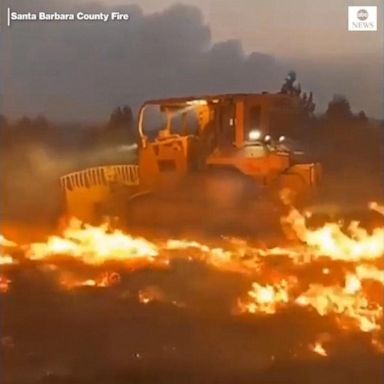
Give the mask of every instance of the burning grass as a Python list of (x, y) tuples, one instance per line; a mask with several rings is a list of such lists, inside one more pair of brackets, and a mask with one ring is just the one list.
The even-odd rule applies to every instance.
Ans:
[[(384, 272), (382, 260), (384, 253), (384, 228), (378, 227), (369, 232), (354, 221), (346, 229), (339, 223), (327, 223), (316, 229), (308, 228), (305, 217), (294, 208), (283, 222), (295, 234), (298, 241), (291, 243), (282, 242), (279, 247), (262, 247), (245, 239), (223, 238), (207, 242), (181, 239), (152, 240), (134, 237), (106, 225), (94, 227), (73, 220), (61, 235), (50, 236), (45, 242), (18, 244), (1, 237), (1, 262), (0, 289), (7, 311), (3, 314), (5, 337), (12, 338), (17, 331), (11, 320), (16, 298), (25, 305), (30, 300), (39, 306), (39, 295), (30, 299), (35, 292), (50, 292), (45, 298), (53, 307), (53, 313), (59, 310), (51, 301), (54, 296), (63, 299), (69, 330), (76, 321), (84, 321), (92, 328), (104, 332), (114, 323), (116, 334), (112, 338), (120, 352), (104, 352), (118, 366), (127, 362), (121, 357), (128, 353), (127, 361), (149, 359), (148, 354), (170, 358), (181, 357), (196, 362), (196, 358), (187, 355), (186, 339), (206, 360), (217, 354), (223, 361), (235, 359), (237, 364), (249, 367), (268, 366), (277, 360), (337, 357), (345, 344), (352, 340), (359, 345), (358, 351), (366, 350), (379, 355), (383, 350), (383, 298)], [(134, 334), (126, 329), (127, 324), (149, 330), (143, 323), (153, 321), (154, 332), (160, 340), (156, 347), (142, 346)], [(187, 334), (180, 336), (174, 321), (184, 323), (188, 317), (201, 326), (200, 332), (210, 332), (205, 338), (199, 333), (197, 338), (204, 346), (197, 347)], [(137, 351), (129, 347), (123, 354), (117, 331), (129, 333)], [(258, 355), (252, 357), (243, 355), (234, 356), (239, 342)], [(94, 316), (108, 310), (108, 325), (89, 325), (98, 321)], [(233, 327), (247, 334), (247, 342), (241, 335), (237, 341)], [(164, 340), (156, 333), (163, 327), (167, 328), (167, 336)], [(220, 352), (222, 345), (228, 345), (229, 350)], [(13, 356), (14, 352), (6, 348), (6, 355)], [(128, 323), (124, 325), (119, 321), (125, 317)], [(19, 334), (20, 344), (26, 343)], [(262, 345), (262, 351), (252, 340)], [(149, 334), (143, 333), (143, 341)]]

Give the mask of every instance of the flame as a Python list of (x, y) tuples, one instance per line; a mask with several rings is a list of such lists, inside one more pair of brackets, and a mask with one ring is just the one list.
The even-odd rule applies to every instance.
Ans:
[(248, 296), (252, 299), (248, 302), (239, 301), (240, 311), (244, 312), (248, 312), (253, 314), (258, 313), (272, 314), (276, 313), (277, 309), (283, 305), (288, 303), (289, 298), (287, 281), (283, 281), (279, 284), (262, 286), (256, 282), (252, 283), (252, 289), (248, 292)]
[[(357, 330), (361, 332), (372, 334), (372, 343), (378, 344), (376, 337), (377, 333), (382, 331), (383, 311), (381, 300), (374, 300), (364, 287), (364, 281), (371, 280), (384, 285), (384, 270), (372, 263), (378, 263), (384, 254), (384, 228), (375, 228), (370, 234), (356, 222), (352, 222), (345, 232), (339, 223), (327, 223), (319, 229), (308, 229), (306, 222), (306, 217), (297, 210), (292, 208), (287, 217), (282, 219), (283, 225), (290, 225), (295, 234), (306, 246), (303, 252), (310, 256), (305, 262), (313, 261), (321, 257), (325, 257), (333, 261), (343, 261), (354, 265), (354, 272), (345, 272), (343, 284), (325, 285), (318, 283), (313, 283), (303, 290), (298, 281), (291, 280), (289, 285), (284, 279), (280, 284), (268, 285), (261, 285), (257, 282), (252, 282), (252, 287), (245, 299), (239, 301), (239, 311), (255, 314), (274, 314), (279, 310), (288, 306), (297, 306), (309, 308), (316, 311), (320, 316), (334, 316), (340, 328)], [(297, 265), (303, 262), (302, 252), (285, 252)], [(331, 268), (325, 266), (321, 271), (323, 275), (331, 274)], [(262, 256), (276, 254), (276, 249), (272, 253), (266, 250)], [(316, 348), (318, 354), (324, 354), (319, 344)]]
[(356, 275), (348, 274), (344, 286), (325, 286), (312, 284), (309, 289), (293, 300), (297, 305), (314, 308), (320, 316), (333, 314), (338, 317), (339, 323), (342, 328), (349, 327), (365, 332), (372, 332), (381, 330), (381, 322), (383, 318), (383, 309), (380, 304), (371, 302), (363, 290), (360, 279)]
[(147, 304), (153, 301), (161, 301), (164, 299), (163, 294), (158, 288), (154, 287), (148, 287), (138, 292), (138, 298), (139, 302), (143, 304)]
[(67, 276), (60, 281), (61, 285), (69, 289), (81, 287), (93, 287), (104, 288), (113, 286), (119, 284), (121, 280), (120, 274), (116, 272), (104, 272), (96, 277), (83, 280), (81, 279), (77, 279), (73, 276), (69, 277)]
[(310, 345), (310, 350), (311, 350), (319, 355), (323, 357), (327, 357), (328, 355), (327, 351), (326, 350), (322, 344), (322, 343), (318, 341), (314, 343), (316, 344)]
[[(170, 258), (176, 257), (199, 261), (217, 270), (245, 274), (251, 288), (237, 300), (237, 312), (255, 315), (274, 315), (287, 308), (302, 308), (317, 313), (319, 317), (330, 316), (341, 330), (366, 333), (372, 336), (372, 345), (379, 350), (382, 344), (378, 335), (382, 334), (383, 311), (381, 292), (384, 286), (384, 272), (381, 261), (384, 251), (384, 228), (379, 227), (369, 232), (357, 222), (352, 222), (347, 228), (336, 222), (330, 222), (317, 229), (309, 228), (304, 214), (293, 208), (281, 222), (300, 240), (300, 244), (286, 246), (282, 244), (272, 248), (251, 246), (245, 240), (230, 238), (225, 248), (221, 239), (221, 246), (209, 246), (199, 241), (174, 239), (163, 242), (153, 242), (141, 237), (134, 237), (120, 230), (110, 228), (107, 224), (95, 227), (73, 219), (61, 235), (50, 236), (46, 242), (28, 244), (22, 247), (26, 252), (26, 257), (37, 263), (49, 260), (54, 264), (53, 255), (66, 255), (93, 267), (97, 272), (80, 278), (72, 276), (61, 277), (60, 283), (67, 288), (86, 286), (107, 288), (122, 282), (122, 275), (116, 272), (100, 272), (107, 262), (119, 262), (120, 268), (142, 265), (153, 267), (165, 266), (171, 268)], [(164, 294), (158, 289), (146, 288), (138, 291), (138, 301), (144, 304), (154, 301), (164, 301)], [(299, 271), (309, 266), (318, 272), (316, 279), (303, 282)], [(312, 351), (322, 356), (328, 356), (321, 340), (309, 345)], [(13, 264), (14, 260), (12, 256), (0, 252), (0, 264)], [(10, 281), (0, 275), (0, 292), (8, 292)], [(289, 269), (273, 264), (272, 260), (283, 257), (289, 261)], [(20, 247), (0, 236), (0, 247)], [(373, 284), (380, 287), (373, 293), (369, 287)], [(326, 259), (326, 265), (319, 262)]]
[(327, 256), (334, 260), (355, 261), (367, 259), (377, 259), (384, 255), (384, 228), (376, 228), (370, 233), (365, 229), (360, 226), (358, 222), (352, 222), (347, 229), (347, 233), (344, 232), (340, 224), (336, 223), (326, 223), (323, 227), (312, 230), (307, 228), (305, 216), (301, 214), (298, 210), (292, 209), (288, 215), (283, 219), (283, 223), (290, 224), (297, 237), (309, 247), (314, 256)]
[(308, 289), (297, 294), (292, 293), (300, 288), (297, 281), (292, 280), (289, 284), (285, 280), (278, 284), (272, 285), (261, 285), (256, 282), (252, 283), (252, 289), (248, 292), (246, 300), (239, 300), (239, 308), (241, 312), (247, 312), (253, 314), (275, 314), (278, 310), (286, 307), (289, 305), (295, 305), (314, 309), (321, 316), (333, 315), (337, 318), (340, 328), (349, 328), (365, 332), (372, 332), (381, 331), (381, 325), (383, 318), (383, 308), (380, 304), (370, 300), (363, 288), (362, 282), (357, 274), (346, 274), (344, 285), (325, 286), (320, 284), (311, 284)]
[(7, 293), (9, 290), (11, 282), (6, 276), (2, 275), (0, 275), (0, 293)]
[(381, 205), (376, 202), (370, 202), (369, 205), (369, 209), (370, 209), (379, 213), (384, 216), (384, 205)]
[(119, 230), (111, 230), (107, 224), (96, 227), (87, 224), (83, 224), (74, 218), (70, 223), (68, 228), (64, 232), (62, 237), (56, 236), (51, 236), (46, 243), (34, 243), (29, 245), (27, 255), (31, 260), (40, 260), (55, 255), (65, 254), (82, 260), (84, 263), (98, 265), (110, 260), (119, 261), (130, 261), (140, 259), (145, 259), (151, 262), (158, 253), (157, 246), (142, 238), (134, 238), (126, 234)]
[(2, 235), (0, 233), (0, 247), (13, 247), (17, 246), (17, 244), (7, 239)]
[(7, 239), (2, 235), (0, 233), (0, 265), (3, 265), (12, 264), (15, 262), (14, 260), (9, 254), (5, 253), (7, 248), (13, 248), (17, 246), (17, 244)]
[(379, 282), (384, 285), (384, 270), (379, 269), (376, 267), (371, 265), (361, 264), (356, 267), (356, 274), (358, 278), (358, 279), (363, 280), (363, 279), (368, 280), (373, 280)]
[(15, 260), (10, 255), (6, 254), (0, 254), (0, 265), (7, 265), (14, 264), (15, 262)]
[(202, 253), (202, 257), (200, 259), (204, 260), (208, 263), (214, 265), (223, 267), (224, 265), (228, 265), (232, 263), (234, 255), (230, 252), (218, 247), (212, 248), (207, 245), (201, 243), (196, 241), (184, 240), (179, 240), (171, 239), (166, 242), (165, 248), (169, 250), (177, 250), (194, 249), (198, 250)]

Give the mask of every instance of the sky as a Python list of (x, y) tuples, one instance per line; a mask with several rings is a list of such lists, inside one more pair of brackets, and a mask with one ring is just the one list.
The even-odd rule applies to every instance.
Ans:
[[(151, 98), (226, 92), (253, 92), (278, 90), (288, 70), (296, 70), (303, 89), (314, 92), (318, 112), (322, 112), (335, 93), (345, 95), (350, 101), (353, 111), (365, 110), (368, 115), (382, 118), (384, 101), (384, 60), (383, 9), (381, 1), (309, 0), (236, 0), (186, 0), (176, 3), (171, 0), (101, 0), (90, 2), (86, 0), (1, 0), (0, 15), (4, 16), (7, 5), (11, 5), (12, 9), (29, 11), (44, 10), (72, 12), (79, 10), (103, 11), (120, 10), (128, 12), (131, 16), (130, 21), (123, 24), (99, 23), (18, 23), (10, 28), (4, 27), (4, 19), (0, 19), (0, 112), (11, 117), (42, 114), (55, 120), (104, 120), (115, 106), (127, 104), (137, 107), (146, 99)], [(347, 6), (364, 5), (378, 5), (378, 32), (348, 32), (347, 27)]]
[[(383, 33), (352, 33), (347, 31), (347, 5), (376, 5), (382, 10), (382, 0), (287, 0), (283, 1), (275, 0), (182, 0), (177, 3), (196, 5), (202, 11), (205, 19), (210, 26), (213, 41), (218, 41), (230, 39), (240, 39), (246, 51), (250, 52), (255, 50), (286, 57), (294, 58), (298, 56), (321, 59), (323, 58), (353, 56), (358, 52), (362, 54), (374, 54), (383, 49)], [(142, 7), (145, 13), (160, 12), (176, 2), (173, 0), (141, 0), (137, 2)], [(105, 5), (132, 4), (132, 0), (101, 0)], [(384, 22), (380, 13), (381, 25)]]

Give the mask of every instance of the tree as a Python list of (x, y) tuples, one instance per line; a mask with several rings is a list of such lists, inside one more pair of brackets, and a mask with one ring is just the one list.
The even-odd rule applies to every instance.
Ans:
[(368, 119), (365, 112), (362, 110), (361, 110), (358, 115), (358, 119), (363, 122), (369, 121), (368, 120)]
[(123, 108), (119, 107), (118, 107), (111, 113), (108, 125), (107, 126), (108, 129), (117, 129), (122, 128), (129, 129), (132, 127), (133, 121), (133, 114), (131, 109), (130, 106), (124, 106)]
[(7, 118), (3, 115), (0, 115), (0, 127), (2, 127), (2, 128), (7, 126), (8, 124)]
[(122, 115), (122, 111), (120, 107), (116, 107), (112, 112), (110, 116), (108, 125), (107, 126), (108, 129), (115, 128), (119, 126), (121, 121)]
[(331, 120), (346, 120), (351, 118), (352, 114), (349, 102), (348, 101), (345, 97), (346, 96), (338, 95), (334, 95), (332, 100), (329, 102), (328, 107), (326, 113), (326, 117)]
[(136, 133), (134, 127), (134, 122), (132, 110), (130, 106), (127, 105), (122, 107), (118, 107), (113, 110), (111, 114), (108, 122), (101, 133), (100, 139), (104, 142), (104, 144), (108, 142), (110, 146), (113, 143), (120, 143), (118, 144), (136, 142)]
[(131, 127), (133, 123), (133, 116), (132, 109), (129, 107), (131, 106), (124, 106), (122, 110), (122, 124), (126, 125), (127, 127)]

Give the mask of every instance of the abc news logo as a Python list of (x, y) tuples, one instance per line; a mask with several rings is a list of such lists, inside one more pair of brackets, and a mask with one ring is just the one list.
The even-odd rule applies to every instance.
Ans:
[(377, 31), (377, 6), (348, 6), (348, 31)]

